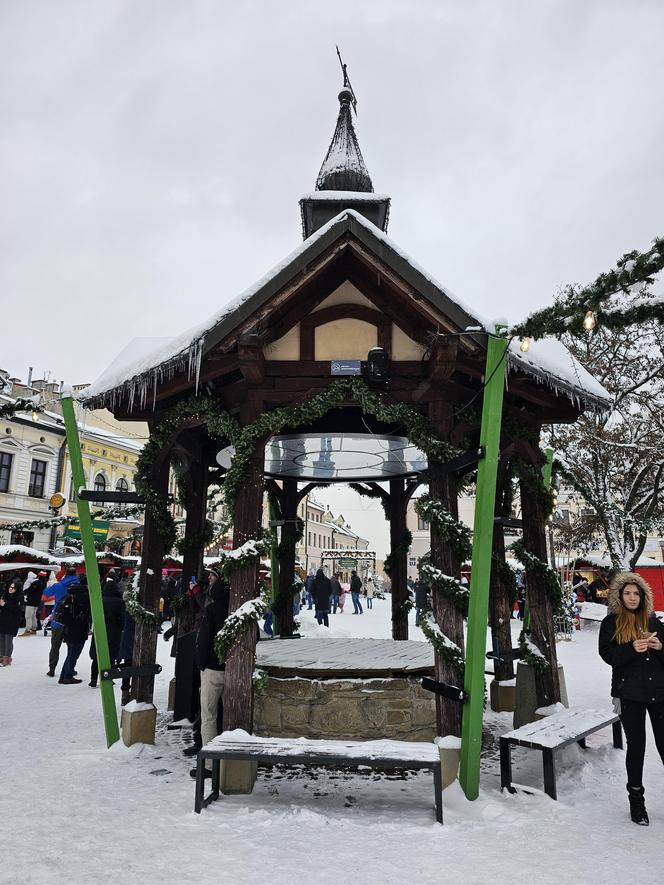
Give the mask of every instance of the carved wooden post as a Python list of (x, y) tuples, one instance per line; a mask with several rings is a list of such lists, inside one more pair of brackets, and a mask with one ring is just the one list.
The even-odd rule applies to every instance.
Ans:
[[(542, 579), (537, 572), (526, 564), (526, 576), (531, 638), (549, 663), (548, 669), (535, 672), (537, 700), (539, 706), (547, 706), (561, 700), (554, 629), (552, 600)], [(526, 551), (541, 560), (543, 564), (547, 565), (547, 551), (545, 531), (546, 515), (544, 502), (541, 495), (522, 477), (520, 484), (520, 491), (523, 527), (523, 540)], [(542, 464), (538, 446), (533, 443), (531, 458), (534, 470), (540, 472)]]
[(397, 640), (408, 640), (408, 613), (405, 608), (405, 604), (408, 598), (407, 577), (407, 561), (408, 551), (405, 543), (406, 533), (406, 506), (405, 483), (404, 479), (396, 478), (389, 481), (390, 496), (389, 501), (390, 510), (391, 580), (392, 620), (392, 639)]
[[(158, 614), (160, 605), (162, 564), (165, 551), (164, 542), (149, 511), (146, 510), (140, 575), (139, 598), (141, 605), (147, 610)], [(136, 623), (133, 662), (135, 666), (153, 665), (156, 661), (157, 627)], [(165, 496), (168, 490), (170, 458), (163, 454), (161, 459), (155, 466), (151, 483), (152, 489)], [(132, 697), (140, 702), (153, 703), (154, 676), (141, 676), (132, 680)]]
[[(490, 582), (489, 613), (493, 650), (501, 655), (511, 653), (512, 643), (511, 631), (512, 605), (509, 585), (504, 578), (503, 568), (496, 563), (505, 563), (505, 548), (504, 527), (499, 523), (495, 523), (493, 534), (493, 558)], [(510, 476), (504, 465), (499, 465), (496, 495), (496, 517), (509, 517), (511, 513), (509, 488)], [(495, 681), (513, 680), (515, 673), (513, 660), (510, 658), (506, 660), (494, 660)]]
[(281, 555), (279, 561), (279, 620), (281, 636), (290, 636), (293, 632), (293, 597), (292, 588), (294, 580), (295, 570), (297, 527), (297, 508), (299, 499), (296, 479), (283, 479), (280, 498), (281, 508), (281, 515), (284, 523), (281, 529)]
[[(257, 628), (252, 625), (229, 652), (226, 662), (224, 700), (224, 728), (228, 730), (240, 728), (250, 732), (252, 728), (252, 686)], [(239, 547), (247, 541), (258, 537), (261, 530), (263, 495), (264, 440), (256, 443), (244, 481), (235, 502), (233, 548)], [(258, 590), (258, 563), (238, 568), (231, 576), (230, 611), (235, 611), (244, 603), (256, 597)], [(245, 419), (245, 425), (250, 422)]]
[[(452, 600), (434, 590), (432, 594), (433, 614), (436, 622), (444, 634), (464, 652), (463, 616)], [(460, 578), (462, 564), (448, 543), (441, 536), (434, 523), (430, 526), (431, 538), (431, 562), (433, 567), (452, 577)], [(439, 502), (454, 518), (458, 520), (458, 492), (456, 474), (436, 474), (435, 465), (429, 485), (429, 492), (432, 499)], [(454, 700), (436, 695), (437, 730), (439, 735), (461, 736), (462, 705)], [(431, 419), (438, 436), (444, 439), (449, 437), (453, 422), (452, 410), (449, 404), (436, 401), (431, 405)], [(461, 685), (461, 674), (436, 652), (435, 659), (436, 679), (447, 684)]]
[[(201, 577), (203, 569), (204, 546), (202, 540), (207, 512), (208, 466), (200, 451), (200, 445), (194, 450), (190, 446), (185, 464), (185, 477), (186, 485), (185, 504), (186, 518), (183, 550), (182, 593), (188, 588), (190, 578), (194, 575)], [(181, 635), (193, 629), (194, 612), (187, 607), (183, 607), (179, 616), (178, 633)]]

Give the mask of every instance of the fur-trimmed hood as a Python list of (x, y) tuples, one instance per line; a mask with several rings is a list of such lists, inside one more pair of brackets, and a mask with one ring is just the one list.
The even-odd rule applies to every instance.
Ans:
[(653, 612), (654, 604), (653, 593), (647, 582), (639, 574), (628, 572), (621, 572), (614, 576), (609, 587), (608, 602), (608, 607), (616, 615), (620, 610), (622, 605), (621, 596), (622, 589), (628, 584), (634, 584), (640, 588), (642, 592), (644, 602), (648, 616)]

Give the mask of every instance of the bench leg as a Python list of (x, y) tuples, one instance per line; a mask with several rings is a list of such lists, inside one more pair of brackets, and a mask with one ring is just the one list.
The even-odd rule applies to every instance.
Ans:
[(197, 762), (195, 786), (195, 802), (194, 811), (200, 814), (203, 805), (204, 785), (204, 761), (199, 752), (197, 758)]
[(509, 741), (501, 737), (499, 742), (500, 750), (501, 789), (506, 789), (511, 793), (517, 792), (512, 784), (511, 747)]
[(586, 750), (587, 749), (586, 738), (582, 738), (577, 741), (578, 746), (582, 749)]
[(436, 821), (443, 825), (443, 812), (442, 789), (442, 777), (441, 766), (438, 764), (433, 768), (436, 818)]
[(617, 721), (612, 724), (613, 734), (613, 742), (614, 748), (623, 749), (623, 737), (621, 723), (620, 721)]
[(543, 765), (544, 787), (545, 793), (555, 800), (557, 799), (556, 784), (554, 756), (554, 751), (550, 748), (543, 748)]
[(220, 790), (220, 770), (221, 760), (215, 757), (212, 761), (212, 791), (211, 798), (216, 800), (219, 798)]

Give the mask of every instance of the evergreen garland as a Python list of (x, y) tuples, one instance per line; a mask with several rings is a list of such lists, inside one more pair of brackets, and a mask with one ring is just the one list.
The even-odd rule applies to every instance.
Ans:
[(159, 614), (153, 612), (146, 609), (140, 604), (137, 590), (133, 587), (128, 587), (123, 594), (126, 610), (130, 617), (136, 622), (156, 629), (160, 626), (161, 620)]
[(44, 412), (44, 406), (39, 404), (39, 396), (28, 398), (20, 397), (12, 402), (0, 404), (0, 418), (9, 418), (20, 412)]
[[(656, 237), (651, 248), (643, 253), (635, 250), (624, 255), (616, 264), (616, 268), (599, 276), (593, 283), (581, 288), (569, 286), (553, 305), (531, 314), (525, 321), (511, 328), (509, 334), (518, 337), (542, 338), (548, 335), (559, 336), (567, 333), (578, 336), (585, 335), (583, 323), (584, 317), (591, 311), (597, 324), (612, 330), (619, 330), (635, 324), (653, 320), (664, 324), (664, 302), (648, 296), (648, 287), (652, 285), (656, 276), (664, 267), (664, 239)], [(616, 296), (625, 296), (626, 306), (621, 308), (611, 301)], [(632, 290), (638, 286), (642, 286), (635, 299)]]
[(398, 546), (385, 557), (383, 568), (385, 574), (389, 577), (391, 577), (395, 559), (404, 554), (407, 554), (412, 544), (413, 537), (410, 530), (406, 529)]
[(436, 623), (430, 611), (424, 611), (420, 619), (420, 626), (425, 636), (431, 643), (436, 651), (443, 660), (456, 669), (461, 679), (463, 678), (465, 670), (465, 661), (461, 649), (444, 634)]
[(469, 599), (469, 590), (460, 583), (456, 578), (446, 575), (440, 570), (434, 567), (431, 562), (431, 555), (428, 553), (419, 559), (417, 564), (419, 576), (432, 590), (440, 593), (454, 602), (456, 608), (461, 611), (463, 615), (467, 618)]
[(271, 600), (271, 590), (265, 583), (259, 582), (260, 593), (257, 597), (244, 603), (235, 611), (230, 614), (214, 639), (214, 649), (220, 663), (224, 663), (227, 654), (240, 638), (268, 612)]
[(441, 502), (433, 500), (429, 495), (424, 495), (415, 502), (415, 512), (425, 521), (436, 526), (438, 533), (448, 544), (460, 561), (463, 562), (469, 558), (472, 552), (472, 532), (468, 527), (454, 518), (443, 506)]
[(519, 645), (521, 652), (521, 662), (529, 665), (541, 672), (547, 671), (550, 667), (548, 660), (541, 652), (523, 628), (519, 636)]
[(348, 486), (363, 497), (375, 500), (377, 499), (381, 501), (386, 520), (390, 521), (391, 518), (389, 497), (378, 489), (374, 489), (364, 484), (351, 482)]
[(553, 568), (533, 554), (526, 550), (523, 540), (519, 539), (510, 546), (516, 559), (526, 568), (532, 571), (542, 582), (551, 600), (554, 615), (560, 614), (562, 605), (562, 591), (557, 572)]

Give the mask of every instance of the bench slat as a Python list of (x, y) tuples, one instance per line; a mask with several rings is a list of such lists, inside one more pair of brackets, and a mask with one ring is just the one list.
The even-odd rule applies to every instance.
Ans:
[(368, 764), (382, 762), (386, 760), (402, 765), (406, 763), (415, 765), (440, 763), (439, 747), (433, 743), (386, 740), (366, 741), (343, 741), (300, 739), (266, 738), (245, 735), (241, 738), (233, 736), (229, 733), (223, 733), (204, 746), (202, 751), (207, 755), (217, 754), (221, 752), (236, 755), (243, 753), (252, 756), (272, 756), (286, 761), (295, 756), (324, 759), (328, 758), (354, 760), (363, 760)]
[(619, 716), (611, 710), (567, 710), (534, 722), (526, 724), (501, 736), (511, 743), (538, 748), (546, 748), (555, 749), (576, 741), (619, 720)]

